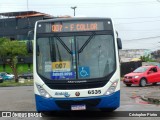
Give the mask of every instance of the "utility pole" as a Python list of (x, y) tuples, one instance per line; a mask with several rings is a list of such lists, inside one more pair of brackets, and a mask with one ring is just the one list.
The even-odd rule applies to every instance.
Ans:
[(27, 12), (29, 10), (28, 7), (28, 0), (27, 1)]
[(75, 9), (78, 7), (75, 6), (70, 8), (74, 10), (74, 17), (75, 15)]

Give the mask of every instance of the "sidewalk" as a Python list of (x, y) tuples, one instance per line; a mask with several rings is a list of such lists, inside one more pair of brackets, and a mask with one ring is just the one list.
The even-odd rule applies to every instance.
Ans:
[(147, 102), (160, 105), (160, 91), (159, 90), (157, 91), (148, 93), (143, 96), (141, 96), (141, 99), (145, 101), (149, 101)]

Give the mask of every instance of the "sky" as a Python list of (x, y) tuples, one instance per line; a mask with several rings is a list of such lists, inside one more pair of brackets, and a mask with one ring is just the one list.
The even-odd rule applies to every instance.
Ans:
[(6, 12), (12, 12), (23, 11), (32, 10), (41, 12), (53, 15), (54, 16), (68, 15), (73, 16), (73, 9), (70, 8), (73, 6), (77, 6), (76, 10), (76, 16), (93, 17), (110, 17), (114, 20), (115, 27), (119, 34), (119, 36), (122, 40), (123, 49), (149, 49), (153, 51), (159, 49), (160, 47), (160, 0), (0, 0), (0, 11), (1, 13)]

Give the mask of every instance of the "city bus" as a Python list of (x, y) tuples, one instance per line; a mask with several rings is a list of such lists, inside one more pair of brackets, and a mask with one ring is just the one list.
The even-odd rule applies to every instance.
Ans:
[(37, 112), (58, 111), (65, 111), (88, 110), (93, 110), (112, 111), (118, 108), (120, 104), (120, 70), (119, 51), (122, 47), (121, 40), (117, 35), (112, 20), (109, 18), (84, 18), (62, 18), (52, 19), (37, 21), (35, 27), (34, 33), (33, 52), (33, 61), (34, 83), (34, 89), (36, 105)]

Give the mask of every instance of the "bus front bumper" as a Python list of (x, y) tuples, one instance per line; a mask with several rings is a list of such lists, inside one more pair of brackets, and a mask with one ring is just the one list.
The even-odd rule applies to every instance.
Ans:
[(86, 110), (95, 109), (103, 109), (114, 110), (119, 107), (120, 103), (120, 91), (118, 91), (110, 95), (99, 96), (95, 97), (78, 98), (46, 98), (35, 94), (36, 103), (36, 107), (38, 112), (52, 111), (56, 111), (71, 110), (71, 106), (74, 105), (84, 105), (86, 106)]

